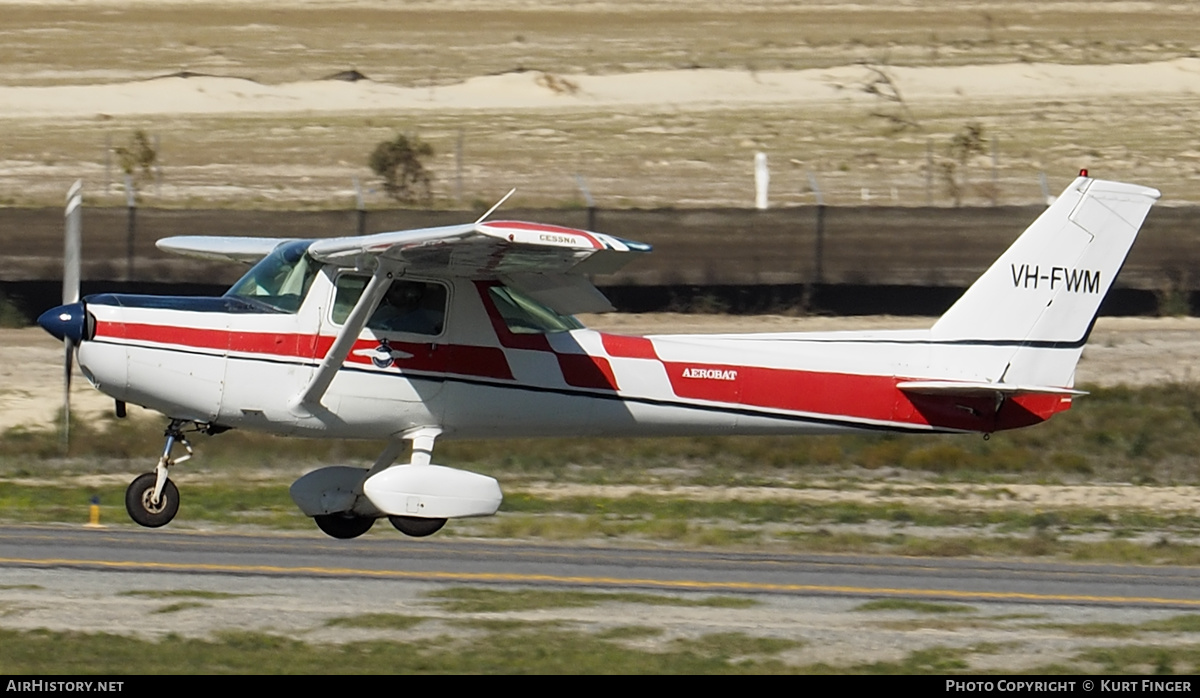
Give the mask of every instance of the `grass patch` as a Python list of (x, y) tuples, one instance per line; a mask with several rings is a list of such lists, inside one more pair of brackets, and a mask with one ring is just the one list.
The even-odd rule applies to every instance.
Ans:
[(900, 611), (927, 614), (945, 614), (974, 613), (979, 610), (974, 607), (964, 604), (944, 603), (935, 603), (904, 599), (881, 599), (860, 604), (852, 610), (869, 612), (880, 611)]
[[(377, 640), (332, 645), (308, 643), (259, 632), (228, 631), (211, 640), (168, 636), (156, 642), (118, 635), (0, 629), (0, 652), (8, 672), (19, 674), (120, 674), (135, 666), (141, 674), (393, 674), (436, 673), (579, 674), (644, 673), (648, 674), (789, 673), (795, 669), (768, 655), (794, 645), (789, 641), (736, 635), (709, 637), (658, 651), (624, 648), (619, 641), (541, 624), (509, 624), (463, 638), (441, 636), (412, 642)], [(746, 657), (747, 648), (757, 654)]]
[(656, 637), (663, 634), (663, 628), (644, 626), (619, 626), (610, 628), (595, 633), (595, 637), (599, 639), (610, 640), (629, 640)]
[(182, 598), (194, 598), (215, 600), (244, 597), (252, 595), (203, 590), (153, 590), (131, 590), (119, 592), (117, 596), (133, 596), (157, 599)]
[(208, 607), (211, 605), (200, 602), (194, 601), (182, 601), (170, 604), (154, 610), (152, 613), (157, 614), (165, 614), (174, 613), (182, 611)]
[(745, 597), (715, 596), (695, 598), (629, 592), (615, 593), (539, 589), (517, 590), (504, 590), (474, 587), (455, 587), (431, 592), (427, 596), (438, 601), (443, 610), (456, 613), (491, 613), (536, 610), (552, 608), (591, 607), (607, 603), (631, 603), (667, 606), (733, 608), (748, 608), (758, 605), (758, 601)]
[(1152, 621), (1148, 621), (1140, 625), (1143, 630), (1157, 632), (1174, 632), (1185, 633), (1200, 632), (1200, 614), (1183, 614), (1164, 619)]
[(966, 658), (972, 651), (962, 648), (934, 647), (910, 652), (903, 660), (896, 662), (879, 662), (855, 665), (846, 673), (878, 674), (895, 675), (955, 673), (970, 669)]
[(1149, 632), (1182, 633), (1193, 633), (1200, 632), (1200, 614), (1183, 614), (1164, 619), (1149, 621), (1138, 624), (1104, 623), (1102, 622), (1078, 624), (1046, 624), (1039, 627), (1060, 629), (1074, 636), (1089, 637), (1129, 638)]
[(682, 638), (674, 642), (676, 648), (702, 656), (720, 658), (727, 660), (740, 660), (751, 657), (777, 654), (786, 650), (801, 647), (804, 643), (787, 639), (750, 636), (740, 632), (707, 634), (697, 638)]
[(369, 613), (352, 616), (332, 618), (326, 622), (326, 626), (367, 629), (396, 630), (408, 630), (425, 621), (424, 617), (385, 613)]
[(926, 630), (936, 630), (953, 631), (981, 629), (997, 629), (1005, 627), (1003, 624), (991, 618), (967, 617), (920, 617), (922, 618), (899, 620), (882, 620), (872, 623), (873, 626), (886, 629), (907, 632)]
[(577, 627), (573, 623), (563, 620), (538, 620), (534, 621), (508, 618), (472, 618), (458, 617), (444, 620), (446, 625), (471, 631), (483, 631), (500, 634), (523, 632), (531, 632), (535, 630), (556, 631), (569, 631)]
[(1072, 624), (1047, 624), (1038, 627), (1059, 629), (1077, 637), (1101, 637), (1124, 638), (1132, 637), (1141, 633), (1142, 629), (1138, 625), (1116, 623), (1096, 622), (1094, 623)]
[(1200, 645), (1193, 644), (1181, 646), (1162, 646), (1146, 645), (1091, 648), (1079, 653), (1076, 658), (1081, 661), (1099, 665), (1102, 672), (1122, 674), (1194, 674), (1200, 671)]

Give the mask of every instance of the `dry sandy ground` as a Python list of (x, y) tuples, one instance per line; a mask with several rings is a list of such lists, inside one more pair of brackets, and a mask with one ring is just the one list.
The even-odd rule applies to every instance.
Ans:
[[(658, 106), (715, 108), (754, 105), (799, 106), (809, 104), (857, 102), (870, 105), (877, 97), (857, 88), (865, 80), (863, 65), (825, 69), (753, 72), (709, 69), (652, 71), (633, 75), (585, 75), (554, 79), (546, 72), (526, 72), (473, 78), (457, 84), (433, 88), (384, 85), (368, 81), (351, 82), (323, 80), (271, 85), (244, 79), (220, 77), (168, 77), (130, 83), (41, 87), (0, 85), (1, 116), (8, 119), (176, 114), (271, 114), (462, 110), (495, 111), (557, 109), (595, 109), (611, 111)], [(1101, 66), (1034, 64), (910, 68), (893, 66), (888, 72), (913, 102), (959, 99), (996, 100), (1019, 94), (1027, 100), (1137, 99), (1147, 95), (1200, 93), (1200, 58), (1183, 58), (1160, 62)], [(570, 87), (555, 87), (555, 80), (569, 80)]]
[[(487, 202), (516, 185), (519, 205), (580, 205), (579, 174), (602, 207), (751, 205), (753, 153), (768, 152), (772, 166), (772, 205), (813, 204), (809, 175), (815, 176), (828, 203), (951, 204), (954, 189), (967, 203), (1030, 203), (1040, 199), (1039, 171), (1046, 173), (1052, 194), (1079, 169), (1159, 187), (1167, 204), (1200, 201), (1200, 141), (1187, 126), (1197, 119), (1200, 68), (1194, 31), (1200, 7), (1171, 2), (825, 2), (562, 2), (506, 0), (403, 3), (282, 0), (267, 10), (241, 0), (184, 3), (3, 0), (0, 27), (0, 120), (7, 134), (0, 155), (0, 204), (57, 204), (71, 180), (85, 178), (89, 197), (115, 205), (121, 198), (115, 154), (139, 128), (158, 138), (161, 169), (141, 190), (147, 205), (349, 206), (354, 178), (371, 185), (365, 158), (375, 144), (399, 131), (420, 135), (436, 149), (431, 166), (439, 207)], [(954, 138), (973, 122), (984, 129), (973, 150), (953, 151)], [(353, 82), (325, 78), (353, 67), (370, 78)], [(388, 205), (382, 194), (367, 195), (372, 206)]]

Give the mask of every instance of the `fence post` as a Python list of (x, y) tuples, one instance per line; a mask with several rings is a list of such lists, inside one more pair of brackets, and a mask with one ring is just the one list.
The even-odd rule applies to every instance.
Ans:
[(763, 152), (758, 152), (755, 156), (755, 207), (759, 210), (766, 210), (768, 207), (768, 195), (770, 178), (767, 160), (767, 155)]
[(365, 202), (360, 183), (358, 177), (353, 177), (353, 183), (356, 199), (356, 234), (360, 236), (365, 235), (366, 223), (366, 215)]
[(933, 147), (932, 140), (927, 140), (925, 176), (926, 202), (927, 207), (932, 207), (932, 187), (933, 165)]
[(103, 191), (104, 197), (111, 193), (112, 165), (112, 156), (111, 133), (105, 133), (105, 152), (104, 156), (105, 170), (105, 182)]
[(998, 203), (999, 190), (998, 189), (998, 161), (997, 138), (993, 135), (991, 144), (992, 166), (992, 180), (991, 203), (995, 207)]
[(159, 135), (155, 133), (152, 138), (153, 145), (154, 161), (155, 196), (161, 196), (162, 169), (161, 164), (162, 156)]
[(456, 204), (461, 205), (463, 198), (463, 157), (464, 131), (460, 128), (457, 135), (455, 152), (456, 172)]
[(594, 200), (584, 180), (581, 175), (577, 173), (575, 177), (577, 185), (584, 197), (587, 207), (587, 222), (586, 227), (588, 231), (596, 231), (596, 209)]
[(126, 173), (125, 184), (127, 204), (127, 260), (126, 281), (132, 281), (134, 277), (134, 253), (137, 201), (132, 176)]
[(818, 185), (815, 175), (810, 171), (808, 175), (811, 188), (816, 196), (816, 233), (814, 247), (814, 284), (823, 284), (823, 261), (825, 214), (826, 207), (824, 202), (823, 195)]

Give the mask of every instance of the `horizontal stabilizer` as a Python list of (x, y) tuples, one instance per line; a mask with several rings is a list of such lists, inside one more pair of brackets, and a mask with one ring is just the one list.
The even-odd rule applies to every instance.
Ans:
[(1064, 387), (1009, 384), (972, 381), (905, 381), (897, 384), (897, 388), (903, 391), (916, 394), (973, 397), (1002, 394), (1006, 396), (1023, 395), (1046, 395), (1079, 396), (1087, 395), (1087, 392)]

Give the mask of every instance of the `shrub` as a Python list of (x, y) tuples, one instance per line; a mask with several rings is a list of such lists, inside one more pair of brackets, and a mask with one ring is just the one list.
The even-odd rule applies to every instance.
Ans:
[(380, 142), (371, 154), (368, 163), (372, 171), (381, 178), (384, 189), (393, 198), (403, 203), (429, 202), (431, 198), (431, 174), (422, 161), (433, 155), (432, 147), (415, 136), (410, 137), (404, 134), (398, 134), (393, 140)]

